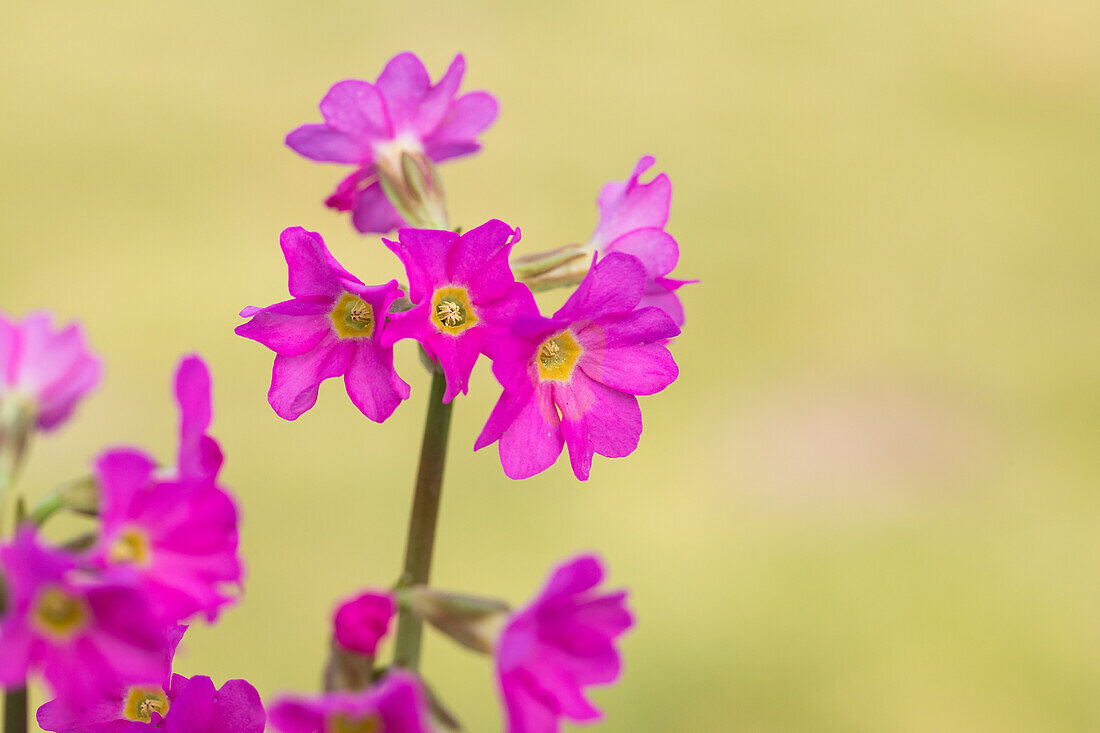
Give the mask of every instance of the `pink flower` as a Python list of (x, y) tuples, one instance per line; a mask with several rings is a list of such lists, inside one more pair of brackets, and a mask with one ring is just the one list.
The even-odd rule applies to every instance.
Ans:
[(427, 701), (414, 676), (401, 671), (392, 671), (376, 686), (366, 691), (329, 693), (317, 698), (288, 697), (278, 701), (270, 710), (270, 720), (276, 729), (285, 733), (336, 733), (342, 731), (383, 731), (387, 733), (428, 733), (430, 729), (428, 722)]
[(586, 248), (590, 252), (597, 252), (601, 258), (615, 251), (639, 257), (646, 269), (646, 285), (640, 305), (660, 307), (679, 325), (684, 324), (684, 311), (676, 292), (682, 285), (697, 282), (696, 280), (679, 280), (667, 277), (676, 266), (679, 256), (678, 244), (664, 229), (668, 221), (672, 192), (671, 183), (666, 174), (661, 173), (648, 183), (640, 183), (638, 178), (656, 162), (652, 156), (644, 156), (638, 162), (630, 178), (626, 182), (613, 181), (604, 185), (598, 197), (599, 223)]
[(391, 59), (375, 83), (348, 79), (334, 85), (319, 105), (325, 123), (302, 125), (287, 135), (286, 145), (311, 160), (355, 165), (357, 169), (340, 183), (325, 205), (343, 211), (351, 210), (353, 225), (361, 232), (390, 232), (403, 224), (402, 219), (387, 200), (378, 179), (379, 167), (398, 172), (402, 153), (422, 154), (437, 162), (479, 151), (478, 135), (491, 125), (498, 113), (497, 100), (482, 90), (455, 97), (466, 68), (462, 55), (456, 56), (444, 76), (434, 86), (421, 60), (408, 51)]
[(168, 642), (164, 625), (152, 614), (144, 594), (131, 587), (97, 581), (78, 572), (74, 556), (39, 544), (31, 527), (20, 528), (12, 542), (0, 547), (0, 569), (7, 591), (7, 609), (0, 625), (0, 686), (22, 683), (29, 671), (40, 671), (59, 696), (78, 703), (98, 699), (104, 690), (112, 690), (128, 679), (158, 679), (162, 673), (164, 652)]
[(23, 402), (33, 411), (39, 428), (49, 430), (57, 426), (71, 414), (76, 404), (98, 384), (102, 371), (99, 359), (89, 351), (82, 329), (76, 322), (56, 331), (50, 327), (51, 315), (45, 312), (31, 313), (21, 323), (9, 319), (0, 311), (0, 418), (9, 408), (4, 407), (10, 400)]
[(365, 655), (374, 655), (379, 642), (386, 634), (396, 609), (393, 597), (387, 593), (367, 592), (345, 601), (335, 610), (333, 621), (335, 640), (345, 649)]
[(228, 588), (241, 585), (242, 569), (238, 554), (237, 509), (228, 494), (209, 481), (158, 480), (153, 460), (138, 450), (111, 450), (98, 458), (95, 469), (101, 493), (101, 525), (99, 541), (92, 551), (92, 560), (114, 580), (141, 585), (159, 618), (174, 624), (200, 612), (212, 623), (224, 607), (236, 599)]
[(176, 376), (176, 390), (181, 416), (179, 466), (174, 475), (158, 475), (154, 460), (139, 450), (119, 449), (108, 451), (96, 460), (95, 471), (100, 489), (100, 529), (98, 542), (91, 554), (95, 564), (116, 578), (143, 586), (159, 617), (172, 624), (200, 612), (213, 622), (223, 607), (235, 599), (226, 589), (241, 585), (242, 569), (238, 553), (238, 515), (232, 498), (214, 482), (222, 455), (217, 443), (206, 434), (212, 415), (209, 370), (199, 357), (193, 355), (182, 360)]
[(678, 368), (662, 342), (680, 333), (678, 328), (664, 311), (651, 307), (635, 309), (643, 295), (647, 273), (637, 257), (613, 252), (595, 264), (570, 298), (551, 319), (532, 316), (517, 318), (512, 328), (513, 338), (501, 340), (494, 355), (493, 370), (504, 390), (475, 444), (475, 451), (499, 440), (499, 453), (505, 474), (514, 479), (526, 478), (544, 470), (555, 462), (567, 444), (573, 470), (578, 479), (587, 480), (594, 452), (607, 457), (625, 457), (637, 448), (643, 424), (636, 396), (660, 392), (677, 378)]
[(410, 310), (394, 315), (384, 339), (391, 344), (401, 339), (412, 338), (419, 342), (430, 357), (440, 365), (448, 382), (443, 400), (448, 403), (459, 393), (467, 393), (469, 376), (478, 357), (509, 337), (509, 325), (516, 315), (536, 307), (528, 286), (515, 282), (507, 259), (521, 233), (498, 220), (492, 220), (461, 235), (443, 230), (401, 229), (398, 242), (382, 240), (403, 261), (409, 280), (411, 300), (418, 305)]
[(585, 687), (612, 683), (620, 676), (621, 662), (613, 641), (633, 625), (633, 620), (625, 605), (626, 591), (602, 594), (594, 589), (603, 580), (604, 572), (598, 559), (592, 556), (579, 556), (555, 569), (543, 591), (524, 609), (511, 617), (500, 636), (495, 653), (498, 678), (507, 720), (506, 733), (553, 733), (560, 730), (562, 718), (577, 721), (598, 720), (602, 715), (584, 696)]
[(279, 240), (289, 268), (289, 291), (294, 298), (265, 308), (247, 307), (240, 314), (252, 320), (237, 327), (235, 333), (263, 344), (276, 353), (268, 399), (276, 414), (289, 421), (297, 418), (316, 404), (320, 384), (327, 379), (343, 375), (348, 396), (367, 418), (382, 423), (410, 393), (409, 387), (394, 371), (392, 344), (382, 345), (388, 329), (387, 316), (391, 303), (403, 294), (395, 280), (380, 286), (366, 286), (336, 262), (319, 235), (297, 227), (284, 230)]
[(171, 673), (172, 660), (177, 646), (187, 627), (179, 626), (169, 630), (168, 641), (161, 656), (161, 669), (155, 678), (132, 677), (112, 688), (103, 688), (93, 700), (74, 700), (64, 697), (59, 697), (39, 707), (36, 718), (41, 729), (58, 733), (135, 733), (156, 728), (155, 724), (174, 702), (187, 679)]

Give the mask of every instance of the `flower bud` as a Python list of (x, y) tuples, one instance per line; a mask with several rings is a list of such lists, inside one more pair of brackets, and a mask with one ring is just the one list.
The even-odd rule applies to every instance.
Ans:
[(591, 267), (593, 252), (590, 247), (576, 244), (572, 244), (545, 251), (530, 254), (515, 258), (510, 263), (517, 280), (524, 282), (534, 291), (546, 290), (558, 287), (574, 286), (582, 280)]
[(436, 229), (448, 229), (442, 183), (432, 161), (422, 153), (402, 152), (398, 168), (379, 162), (379, 181), (389, 201), (408, 224), (414, 227)]
[(423, 586), (414, 586), (400, 592), (401, 605), (462, 645), (474, 651), (486, 654), (491, 653), (503, 622), (510, 609), (508, 605), (502, 601), (441, 591)]
[(25, 455), (30, 436), (35, 427), (37, 418), (34, 400), (13, 392), (0, 396), (0, 494), (13, 479), (18, 470)]

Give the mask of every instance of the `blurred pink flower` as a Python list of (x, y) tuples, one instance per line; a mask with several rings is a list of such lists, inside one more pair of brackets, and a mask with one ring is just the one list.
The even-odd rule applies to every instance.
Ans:
[(19, 322), (8, 318), (0, 311), (0, 407), (10, 400), (24, 400), (33, 412), (39, 429), (49, 430), (57, 426), (71, 414), (76, 404), (98, 384), (102, 370), (100, 360), (89, 351), (83, 331), (75, 322), (56, 331), (50, 326), (51, 315), (45, 312), (32, 313)]
[(474, 91), (455, 98), (466, 68), (463, 56), (456, 56), (444, 76), (433, 86), (425, 67), (416, 55), (406, 52), (391, 59), (375, 83), (350, 79), (336, 83), (319, 104), (324, 123), (302, 125), (287, 135), (286, 144), (300, 154), (315, 161), (352, 164), (358, 167), (338, 185), (325, 204), (340, 211), (352, 211), (352, 222), (359, 232), (389, 232), (405, 223), (387, 199), (378, 180), (379, 167), (399, 172), (402, 153), (424, 155), (437, 162), (479, 151), (478, 135), (491, 125), (498, 113), (497, 101), (485, 91)]
[(621, 660), (613, 642), (634, 624), (633, 619), (625, 604), (627, 591), (601, 593), (595, 588), (603, 581), (604, 571), (597, 557), (584, 555), (565, 562), (554, 570), (542, 592), (525, 608), (512, 616), (502, 632), (495, 651), (497, 672), (507, 720), (506, 733), (554, 733), (560, 730), (562, 719), (589, 721), (600, 719), (601, 713), (584, 696), (585, 687), (613, 683), (621, 673)]
[(417, 680), (410, 674), (397, 670), (388, 673), (383, 681), (374, 687), (360, 692), (336, 692), (313, 698), (287, 697), (277, 701), (269, 712), (272, 726), (283, 733), (334, 733), (338, 731), (378, 731), (386, 733), (426, 733), (430, 731), (427, 702)]
[(335, 640), (345, 649), (365, 655), (373, 655), (381, 639), (385, 637), (396, 608), (393, 597), (389, 593), (366, 592), (360, 595), (342, 602), (334, 614), (333, 623)]

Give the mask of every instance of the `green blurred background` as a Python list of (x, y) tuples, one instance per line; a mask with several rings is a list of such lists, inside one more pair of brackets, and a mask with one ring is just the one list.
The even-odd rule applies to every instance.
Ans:
[[(467, 89), (491, 89), (503, 110), (480, 155), (443, 167), (453, 223), (469, 227), (495, 216), (524, 229), (523, 252), (586, 239), (595, 223), (595, 195), (604, 181), (625, 178), (640, 155), (651, 152), (675, 184), (670, 230), (683, 248), (678, 276), (704, 279), (684, 292), (689, 322), (674, 346), (680, 381), (642, 404), (647, 426), (638, 452), (624, 460), (598, 460), (588, 483), (575, 482), (566, 463), (521, 484), (503, 477), (494, 451), (469, 450), (499, 391), (483, 363), (457, 409), (434, 575), (437, 585), (526, 600), (560, 558), (593, 547), (606, 557), (614, 584), (630, 585), (639, 624), (623, 645), (627, 667), (619, 685), (595, 692), (610, 731), (750, 731), (764, 733), (1100, 730), (1100, 339), (1100, 5), (1092, 0), (978, 0), (472, 3), (8, 2), (0, 6), (0, 308), (16, 315), (42, 306), (83, 321), (108, 366), (104, 383), (66, 428), (37, 442), (22, 485), (34, 495), (84, 471), (103, 445), (137, 442), (171, 458), (176, 421), (168, 384), (180, 353), (200, 350), (216, 376), (216, 433), (228, 456), (224, 476), (243, 504), (247, 596), (214, 628), (194, 627), (179, 658), (178, 672), (249, 678), (264, 695), (317, 688), (334, 600), (364, 586), (391, 583), (399, 565), (429, 378), (408, 346), (397, 359), (415, 394), (383, 427), (363, 420), (335, 381), (324, 386), (318, 406), (294, 424), (276, 419), (265, 401), (271, 354), (233, 334), (239, 308), (286, 297), (277, 232), (294, 224), (322, 232), (337, 257), (369, 283), (400, 275), (394, 257), (321, 203), (345, 169), (305, 162), (281, 145), (286, 131), (319, 117), (315, 105), (335, 80), (374, 77), (394, 52), (416, 50), (436, 78), (457, 51), (468, 57)], [(426, 672), (473, 732), (500, 730), (490, 665), (433, 635), (426, 644)]]

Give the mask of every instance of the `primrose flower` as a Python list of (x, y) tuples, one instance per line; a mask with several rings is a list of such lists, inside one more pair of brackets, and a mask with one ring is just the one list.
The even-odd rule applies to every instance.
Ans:
[(594, 452), (607, 457), (625, 457), (637, 448), (643, 424), (636, 396), (660, 392), (678, 377), (678, 367), (662, 343), (680, 332), (668, 314), (653, 306), (635, 310), (643, 294), (647, 272), (637, 257), (615, 252), (598, 261), (554, 318), (520, 317), (512, 325), (513, 338), (501, 340), (494, 355), (493, 370), (504, 390), (475, 444), (475, 451), (499, 440), (499, 454), (505, 474), (514, 479), (531, 477), (552, 465), (567, 444), (573, 471), (581, 481), (588, 478)]
[(187, 627), (179, 626), (168, 631), (168, 642), (161, 656), (161, 670), (156, 678), (131, 677), (112, 688), (104, 687), (95, 698), (88, 700), (76, 700), (60, 697), (39, 707), (36, 717), (40, 728), (57, 733), (134, 733), (155, 728), (154, 723), (167, 713), (187, 679), (171, 673), (172, 656)]
[(335, 610), (333, 621), (334, 636), (338, 644), (345, 649), (364, 655), (374, 655), (379, 642), (387, 634), (391, 620), (396, 612), (396, 606), (393, 598), (389, 593), (367, 592), (345, 601)]
[(138, 584), (147, 591), (148, 598), (158, 616), (167, 622), (176, 622), (201, 612), (213, 623), (223, 608), (236, 598), (226, 590), (240, 585), (243, 571), (238, 554), (238, 518), (232, 498), (210, 481), (158, 480), (154, 461), (140, 451), (123, 449), (106, 452), (97, 459), (95, 469), (101, 494), (101, 534), (91, 556), (96, 564), (118, 580)]
[(416, 339), (445, 374), (447, 384), (443, 400), (448, 403), (459, 393), (466, 393), (471, 372), (478, 357), (509, 337), (511, 320), (534, 307), (534, 299), (526, 285), (515, 282), (508, 260), (511, 249), (521, 236), (519, 231), (498, 220), (492, 220), (461, 235), (443, 230), (401, 229), (398, 242), (382, 240), (403, 262), (409, 279), (411, 300), (417, 304), (410, 310), (393, 315), (385, 339), (389, 344), (405, 338)]
[(286, 144), (304, 157), (317, 161), (356, 165), (355, 170), (340, 183), (325, 205), (341, 211), (352, 211), (352, 223), (358, 231), (386, 233), (405, 223), (386, 197), (378, 178), (380, 169), (399, 177), (402, 153), (424, 157), (437, 162), (479, 151), (478, 135), (491, 125), (499, 112), (495, 98), (481, 90), (455, 97), (465, 71), (464, 57), (457, 55), (444, 75), (434, 86), (422, 62), (414, 54), (406, 52), (391, 59), (375, 83), (350, 79), (336, 83), (319, 104), (324, 123), (302, 125), (287, 135)]
[(270, 710), (270, 719), (275, 728), (283, 733), (357, 733), (361, 731), (383, 731), (387, 733), (428, 733), (431, 729), (428, 723), (427, 701), (415, 677), (402, 671), (391, 671), (376, 687), (360, 692), (336, 692), (313, 698), (288, 697), (278, 701)]
[(13, 429), (8, 423), (21, 411), (42, 430), (52, 430), (70, 415), (78, 402), (98, 384), (102, 370), (100, 360), (89, 351), (82, 329), (76, 322), (56, 331), (51, 326), (51, 315), (44, 312), (31, 313), (21, 323), (10, 319), (0, 312), (0, 424), (0, 440), (5, 429)]
[(584, 696), (585, 687), (612, 683), (620, 676), (621, 662), (613, 641), (633, 625), (633, 620), (625, 605), (626, 591), (602, 593), (595, 589), (603, 579), (604, 572), (598, 558), (580, 555), (555, 569), (542, 592), (525, 608), (512, 616), (502, 632), (495, 651), (497, 672), (507, 720), (506, 733), (555, 733), (561, 729), (561, 720), (594, 721), (602, 715)]
[(40, 671), (59, 696), (78, 704), (100, 698), (102, 691), (115, 689), (127, 679), (160, 679), (165, 648), (169, 643), (164, 625), (151, 613), (145, 595), (131, 587), (95, 580), (79, 572), (74, 556), (39, 544), (32, 527), (20, 528), (11, 542), (0, 547), (0, 568), (7, 590), (7, 608), (0, 622), (0, 685), (22, 684), (30, 670)]
[(367, 418), (382, 423), (410, 393), (410, 388), (394, 371), (392, 344), (383, 345), (388, 327), (387, 316), (391, 303), (403, 294), (395, 280), (380, 286), (366, 286), (337, 263), (318, 234), (296, 227), (284, 230), (279, 239), (289, 270), (289, 290), (293, 298), (264, 308), (246, 307), (240, 315), (251, 320), (237, 327), (235, 333), (261, 343), (276, 353), (268, 399), (275, 413), (286, 420), (294, 420), (315, 405), (320, 385), (326, 379), (343, 375), (348, 396)]

